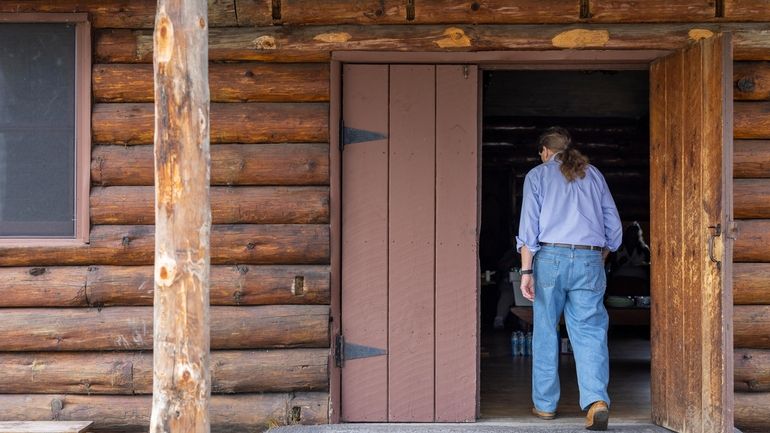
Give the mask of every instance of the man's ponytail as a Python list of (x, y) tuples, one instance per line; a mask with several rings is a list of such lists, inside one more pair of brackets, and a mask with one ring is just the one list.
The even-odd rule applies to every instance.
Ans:
[(571, 146), (571, 137), (568, 131), (561, 127), (550, 127), (538, 138), (538, 146), (547, 148), (556, 154), (556, 158), (561, 162), (560, 170), (568, 182), (584, 178), (586, 174), (586, 169), (589, 163), (589, 159), (579, 151)]

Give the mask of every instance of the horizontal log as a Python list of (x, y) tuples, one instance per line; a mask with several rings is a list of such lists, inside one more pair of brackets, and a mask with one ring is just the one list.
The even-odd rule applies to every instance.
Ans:
[(770, 349), (770, 305), (738, 305), (734, 307), (733, 315), (734, 331), (734, 348), (757, 349)]
[[(329, 222), (329, 187), (240, 187), (212, 187), (210, 193), (211, 212), (213, 224), (322, 224)], [(116, 186), (114, 187), (92, 187), (90, 197), (90, 215), (92, 224), (155, 224), (155, 205), (154, 188), (150, 186)]]
[(770, 262), (770, 220), (740, 220), (736, 222), (737, 224), (737, 237), (734, 244), (733, 253), (733, 258), (735, 262)]
[[(631, 24), (529, 25), (395, 25), (358, 26), (354, 25), (236, 28), (212, 28), (209, 32), (209, 60), (214, 61), (233, 61), (238, 60), (296, 62), (315, 62), (328, 61), (332, 51), (360, 50), (373, 51), (432, 51), (548, 50), (570, 48), (611, 49), (677, 49), (685, 46), (702, 31), (690, 33), (694, 29), (714, 32), (723, 31), (736, 31), (734, 42), (736, 60), (750, 59), (762, 60), (763, 50), (770, 48), (768, 33), (761, 24), (729, 24), (699, 23), (695, 24), (655, 24), (640, 26)], [(149, 30), (108, 29), (95, 32), (95, 63), (150, 63), (152, 59), (152, 36)]]
[(272, 8), (273, 0), (235, 0), (237, 9), (237, 18), (239, 26), (264, 26), (273, 24)]
[(770, 140), (734, 140), (734, 178), (770, 178)]
[(734, 214), (735, 218), (770, 218), (770, 179), (735, 179), (733, 191), (734, 207)]
[(730, 21), (770, 21), (770, 8), (765, 0), (724, 0), (724, 19)]
[[(267, 64), (251, 63), (225, 64), (211, 63), (209, 67), (209, 85), (212, 102), (323, 102), (329, 100), (329, 65), (325, 63), (281, 64)], [(96, 102), (152, 102), (154, 97), (153, 90), (153, 67), (149, 64), (94, 64), (92, 75), (93, 93)]]
[[(318, 185), (329, 185), (330, 178), (329, 159), (329, 145), (325, 143), (288, 143), (278, 144), (271, 143), (250, 145), (228, 144), (211, 146), (211, 185), (279, 185), (283, 186)], [(95, 146), (92, 151), (91, 172), (91, 180), (94, 185), (150, 186), (154, 184), (153, 157), (153, 145), (140, 145), (138, 146)]]
[(734, 102), (734, 137), (737, 139), (770, 139), (770, 102), (763, 102), (751, 101), (749, 102)]
[(632, 2), (621, 0), (589, 0), (590, 22), (625, 23), (685, 22), (700, 22), (713, 20), (716, 15), (715, 2), (708, 0), (646, 0), (642, 2)]
[(770, 350), (736, 349), (734, 352), (734, 376), (735, 390), (741, 392), (766, 392), (770, 391)]
[[(211, 233), (211, 264), (327, 264), (329, 260), (329, 227), (325, 225), (213, 225)], [(0, 246), (0, 266), (107, 265), (148, 265), (154, 262), (154, 226), (93, 226), (90, 233), (90, 243), (81, 245), (32, 245), (28, 246), (10, 245)]]
[(765, 100), (770, 99), (770, 62), (735, 62), (733, 71), (734, 91), (734, 96), (735, 100)]
[[(51, 267), (0, 267), (0, 308), (15, 307), (94, 307), (117, 306), (148, 306), (153, 304), (154, 276), (152, 266), (55, 266)], [(326, 304), (330, 302), (329, 266), (260, 266), (238, 265), (234, 266), (214, 265), (210, 271), (210, 305), (265, 305), (288, 304)]]
[[(328, 103), (211, 103), (211, 143), (328, 142), (329, 138), (328, 119)], [(92, 138), (94, 142), (104, 144), (143, 144), (152, 143), (154, 130), (154, 106), (149, 103), (105, 103), (94, 105), (92, 113)]]
[[(12, 420), (43, 421), (54, 420), (65, 421), (94, 420), (91, 430), (101, 432), (139, 432), (148, 431), (152, 404), (152, 396), (91, 396), (52, 394), (39, 395), (3, 394), (0, 398), (0, 420)], [(268, 427), (290, 424), (328, 424), (328, 392), (303, 392), (299, 393), (281, 393), (226, 395), (211, 396), (209, 410), (212, 433), (247, 433), (265, 431)]]
[[(154, 26), (157, 1), (153, 0), (5, 0), (0, 3), (0, 12), (59, 13), (85, 12), (89, 14), (89, 20), (94, 28), (141, 28), (150, 29)], [(234, 0), (208, 1), (208, 26), (213, 27), (232, 26), (236, 25), (236, 9)]]
[(735, 393), (734, 400), (734, 423), (736, 428), (745, 433), (764, 433), (770, 430), (770, 392), (764, 393)]
[(734, 263), (733, 268), (733, 290), (734, 302), (736, 305), (747, 304), (770, 304), (770, 263)]
[[(0, 323), (0, 352), (39, 351), (152, 350), (153, 341), (153, 307), (110, 307), (101, 309), (10, 309), (3, 311), (3, 319)], [(317, 305), (279, 305), (275, 306), (219, 306), (211, 307), (211, 349), (257, 349), (262, 348), (329, 347), (329, 310), (327, 306)]]
[[(62, 353), (41, 352), (37, 353), (0, 353), (0, 366), (4, 373), (0, 378), (0, 394), (110, 394), (127, 395), (152, 393), (152, 381), (153, 357), (152, 353), (121, 352), (109, 353), (66, 352)], [(328, 389), (328, 349), (286, 349), (263, 351), (212, 351), (210, 360), (212, 393), (217, 394), (264, 392), (321, 391)]]

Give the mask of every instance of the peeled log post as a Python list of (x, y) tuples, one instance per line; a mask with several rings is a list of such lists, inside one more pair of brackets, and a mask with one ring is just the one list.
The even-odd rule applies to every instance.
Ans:
[(209, 403), (211, 388), (209, 360), (209, 290), (211, 217), (209, 192), (210, 176), (207, 3), (203, 0), (187, 1), (159, 0), (153, 37), (155, 84), (155, 257), (153, 391), (150, 433), (210, 433)]

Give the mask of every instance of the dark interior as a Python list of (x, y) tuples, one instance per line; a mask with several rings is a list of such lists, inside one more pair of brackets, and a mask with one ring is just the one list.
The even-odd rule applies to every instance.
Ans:
[[(624, 227), (635, 221), (642, 227), (645, 241), (649, 246), (649, 78), (647, 70), (586, 71), (582, 70), (486, 70), (483, 75), (482, 204), (480, 250), (481, 282), (481, 418), (529, 418), (531, 383), (530, 368), (531, 356), (512, 356), (511, 334), (517, 331), (526, 332), (531, 329), (526, 317), (531, 307), (514, 306), (515, 315), (505, 305), (516, 302), (509, 293), (514, 289), (508, 278), (510, 268), (520, 266), (519, 254), (511, 254), (518, 227), (523, 180), (528, 171), (540, 163), (536, 145), (537, 136), (548, 126), (562, 126), (570, 131), (574, 146), (585, 154), (604, 175), (617, 205)], [(610, 342), (611, 372), (610, 395), (614, 400), (612, 413), (626, 419), (649, 419), (649, 308), (634, 306), (610, 309)], [(574, 363), (570, 354), (562, 354), (562, 396), (559, 411), (566, 416), (582, 416), (578, 407)], [(620, 297), (634, 301), (635, 296), (649, 295), (649, 282), (637, 279), (615, 278), (609, 270), (607, 296)], [(505, 314), (501, 329), (500, 317), (501, 305)], [(508, 296), (498, 303), (507, 290)]]

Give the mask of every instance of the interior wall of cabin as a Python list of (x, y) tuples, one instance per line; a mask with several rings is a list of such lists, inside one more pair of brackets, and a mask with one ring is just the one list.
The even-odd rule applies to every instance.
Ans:
[[(481, 417), (528, 417), (531, 370), (526, 357), (511, 358), (510, 332), (531, 330), (531, 309), (520, 307), (506, 318), (503, 331), (499, 329), (500, 296), (506, 291), (519, 289), (506, 283), (509, 268), (520, 265), (519, 254), (510, 254), (518, 228), (524, 179), (528, 171), (540, 163), (536, 141), (541, 132), (551, 126), (563, 126), (573, 136), (573, 146), (585, 154), (604, 175), (617, 206), (624, 228), (636, 220), (645, 231), (645, 242), (649, 244), (649, 126), (649, 75), (647, 70), (511, 70), (493, 69), (483, 72), (482, 192), (482, 221), (480, 243), (480, 262), (483, 276), (487, 270), (494, 272), (492, 284), (481, 281), (482, 323)], [(650, 353), (648, 307), (630, 312), (641, 320), (615, 323), (616, 312), (629, 316), (629, 311), (611, 309), (610, 335), (611, 377), (610, 392), (618, 397), (612, 412), (625, 419), (649, 420), (650, 406), (649, 383)], [(574, 378), (574, 361), (571, 355), (563, 355), (561, 365), (564, 389), (560, 411), (563, 416), (579, 416)], [(631, 284), (609, 272), (607, 296), (649, 296), (649, 281), (636, 280)]]

